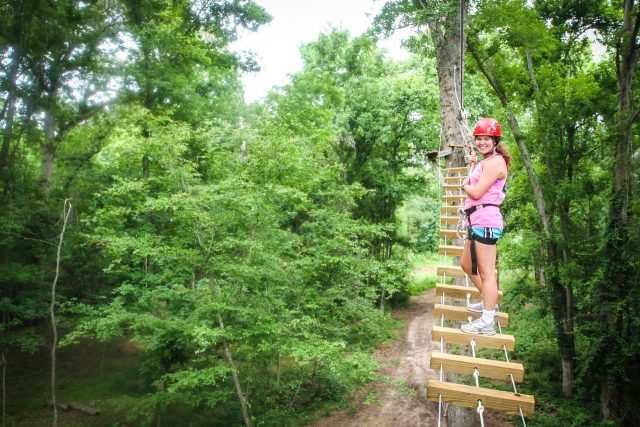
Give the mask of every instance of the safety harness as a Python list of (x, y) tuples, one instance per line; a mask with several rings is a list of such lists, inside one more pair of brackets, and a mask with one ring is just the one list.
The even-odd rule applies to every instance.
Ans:
[[(477, 259), (475, 245), (476, 240), (484, 244), (495, 244), (495, 241), (489, 238), (476, 236), (473, 232), (471, 226), (469, 226), (467, 232), (467, 237), (470, 241), (470, 251), (472, 267), (472, 275), (478, 275), (477, 266)], [(483, 208), (493, 206), (499, 208), (499, 205), (493, 204), (479, 204), (467, 209), (464, 209), (464, 213), (470, 224), (470, 218), (473, 213)]]

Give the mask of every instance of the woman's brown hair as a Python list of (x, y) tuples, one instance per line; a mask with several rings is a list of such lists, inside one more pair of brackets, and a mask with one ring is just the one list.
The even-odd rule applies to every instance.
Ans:
[(497, 144), (495, 148), (495, 151), (501, 154), (503, 157), (505, 161), (507, 168), (508, 169), (509, 169), (512, 163), (512, 158), (510, 154), (505, 145), (501, 142), (500, 141), (499, 137), (495, 137), (493, 138), (497, 139)]

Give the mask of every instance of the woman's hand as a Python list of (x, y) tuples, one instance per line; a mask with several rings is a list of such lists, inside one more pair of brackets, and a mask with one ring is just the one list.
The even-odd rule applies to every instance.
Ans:
[(475, 151), (476, 150), (471, 150), (471, 153), (466, 155), (465, 156), (465, 161), (473, 166), (477, 163), (477, 157)]

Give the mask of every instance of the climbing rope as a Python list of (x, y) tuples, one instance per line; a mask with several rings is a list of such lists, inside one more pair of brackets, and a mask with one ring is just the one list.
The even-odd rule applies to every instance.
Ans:
[(467, 227), (466, 225), (467, 221), (467, 216), (463, 208), (459, 208), (457, 212), (458, 218), (458, 222), (456, 226), (456, 234), (459, 239), (463, 239), (466, 237), (465, 234)]
[(477, 412), (478, 412), (481, 424), (481, 427), (484, 427), (484, 421), (483, 417), (484, 407), (482, 404), (481, 400), (478, 400), (478, 405)]
[[(517, 391), (517, 387), (512, 373), (509, 374), (512, 384), (513, 389), (515, 395), (519, 395), (519, 392)], [(523, 411), (521, 406), (519, 406), (519, 410), (521, 417), (522, 422), (524, 427), (526, 427), (526, 421), (524, 416)], [(506, 361), (506, 362), (510, 362), (507, 349), (505, 344), (502, 345), (503, 349)], [(497, 325), (499, 330), (499, 333), (502, 334), (501, 324), (500, 321), (497, 321)]]
[[(478, 400), (478, 406), (476, 411), (478, 412), (481, 424), (482, 427), (484, 427), (484, 421), (483, 417), (484, 407), (481, 400)], [(480, 389), (479, 380), (480, 374), (477, 368), (474, 368), (474, 372), (473, 374), (475, 381), (476, 387)], [(476, 342), (473, 338), (470, 343), (472, 351), (473, 358), (476, 358), (475, 349)], [(469, 319), (471, 320), (471, 316)]]

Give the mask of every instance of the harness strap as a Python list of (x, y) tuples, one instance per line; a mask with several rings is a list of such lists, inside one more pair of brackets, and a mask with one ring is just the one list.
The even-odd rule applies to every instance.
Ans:
[(468, 234), (470, 242), (470, 251), (472, 266), (472, 275), (476, 276), (478, 275), (477, 264), (477, 260), (475, 244), (475, 236), (471, 228), (472, 227), (469, 227), (468, 232)]
[(470, 218), (471, 214), (472, 214), (478, 210), (486, 207), (490, 207), (491, 206), (500, 208), (500, 205), (492, 204), (480, 204), (478, 205), (472, 206), (471, 208), (465, 209), (465, 212), (467, 216), (467, 218)]

